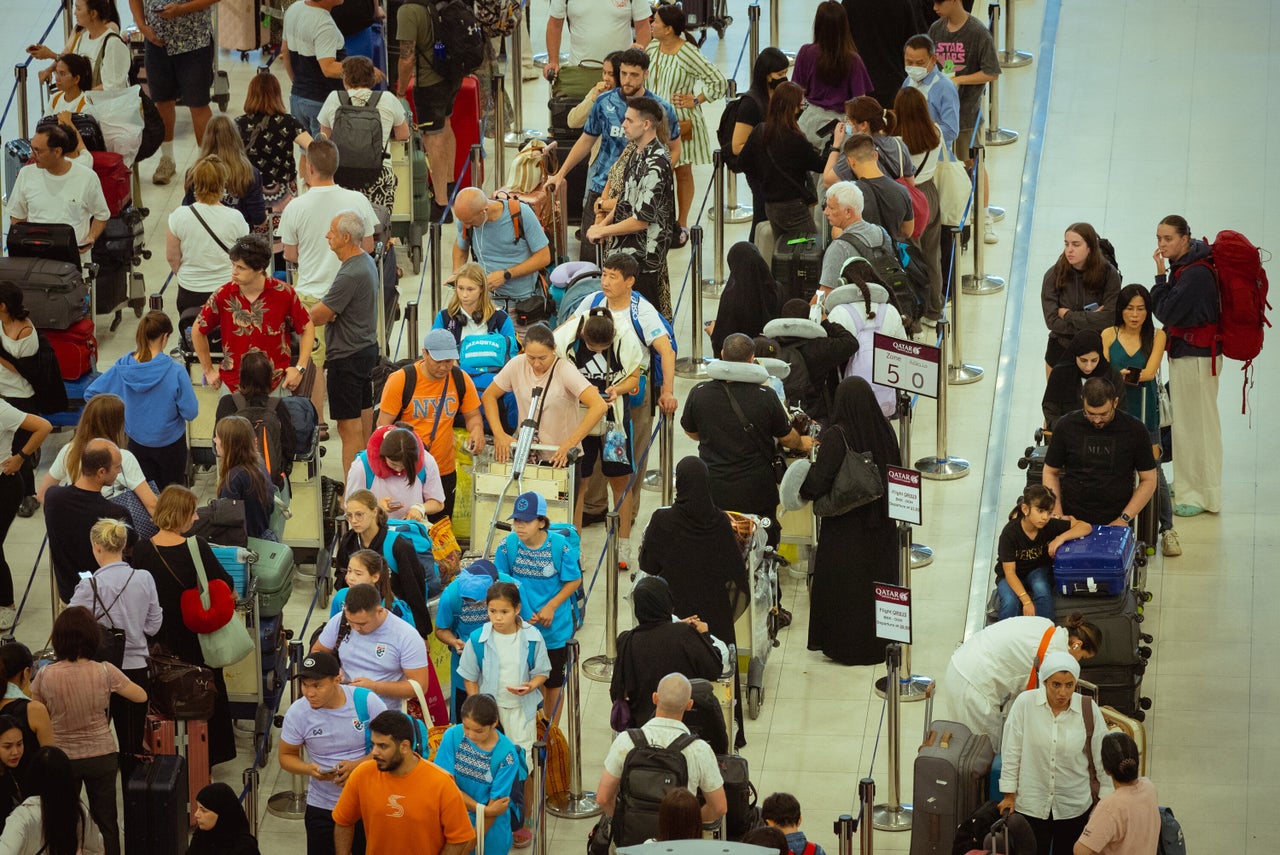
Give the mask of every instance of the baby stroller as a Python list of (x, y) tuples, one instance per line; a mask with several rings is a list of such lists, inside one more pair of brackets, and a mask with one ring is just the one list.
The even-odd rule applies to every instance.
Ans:
[(764, 698), (764, 669), (771, 650), (779, 645), (777, 636), (780, 629), (790, 624), (790, 614), (781, 607), (778, 569), (781, 559), (767, 543), (767, 520), (753, 515), (727, 512), (734, 529), (747, 567), (750, 590), (749, 605), (734, 625), (739, 654), (739, 671), (743, 671), (743, 663), (746, 659), (747, 713), (751, 719), (757, 718)]

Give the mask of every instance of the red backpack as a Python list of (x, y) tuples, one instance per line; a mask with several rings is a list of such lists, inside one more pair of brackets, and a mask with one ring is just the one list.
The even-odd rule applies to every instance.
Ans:
[(1252, 384), (1252, 361), (1261, 353), (1265, 327), (1272, 326), (1265, 316), (1265, 310), (1271, 308), (1267, 298), (1269, 286), (1267, 275), (1262, 265), (1261, 251), (1238, 231), (1225, 230), (1219, 232), (1212, 243), (1205, 239), (1211, 250), (1211, 257), (1194, 263), (1208, 266), (1214, 273), (1220, 299), (1220, 318), (1217, 324), (1191, 328), (1169, 327), (1166, 332), (1201, 347), (1210, 347), (1215, 356), (1219, 353), (1230, 359), (1244, 362), (1242, 369), (1245, 375), (1242, 393), (1242, 414), (1246, 411), (1247, 393)]

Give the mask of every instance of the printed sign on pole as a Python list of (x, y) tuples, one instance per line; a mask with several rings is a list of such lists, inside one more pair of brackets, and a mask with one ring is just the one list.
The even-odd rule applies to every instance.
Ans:
[(913, 469), (889, 466), (887, 470), (888, 504), (888, 515), (892, 519), (916, 525), (922, 525), (922, 478), (920, 473)]
[(911, 589), (877, 582), (874, 587), (876, 629), (878, 638), (907, 644), (911, 644)]
[(938, 395), (940, 348), (906, 339), (900, 339), (875, 332), (873, 359), (873, 383), (936, 399)]

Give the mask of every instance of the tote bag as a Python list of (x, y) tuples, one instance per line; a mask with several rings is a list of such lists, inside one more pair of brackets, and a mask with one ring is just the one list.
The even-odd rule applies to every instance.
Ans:
[[(240, 661), (253, 652), (256, 643), (245, 625), (234, 613), (229, 621), (214, 631), (197, 634), (206, 665), (212, 668), (222, 668)], [(197, 575), (202, 607), (207, 611), (210, 606), (209, 582), (199, 550), (194, 538), (188, 538), (187, 543), (191, 552)]]
[(879, 499), (884, 495), (885, 479), (870, 453), (855, 452), (850, 450), (842, 431), (842, 440), (846, 451), (829, 493), (814, 501), (813, 510), (819, 517), (838, 516)]
[(952, 226), (960, 225), (967, 207), (972, 186), (970, 177), (962, 162), (956, 159), (953, 154), (948, 158), (940, 160), (937, 165), (934, 176), (934, 182), (939, 194), (940, 219), (943, 225)]

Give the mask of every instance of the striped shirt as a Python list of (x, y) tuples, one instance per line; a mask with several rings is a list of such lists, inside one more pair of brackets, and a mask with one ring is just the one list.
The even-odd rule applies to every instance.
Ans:
[[(674, 106), (673, 94), (702, 94), (707, 102), (723, 99), (727, 92), (727, 81), (723, 74), (705, 58), (697, 46), (687, 41), (682, 41), (676, 54), (667, 54), (660, 50), (658, 41), (654, 40), (646, 47), (651, 62), (647, 84), (652, 91)], [(699, 107), (675, 107), (677, 118), (682, 121), (692, 121), (692, 132), (687, 139), (682, 138), (679, 159), (672, 167), (712, 163), (712, 150), (717, 147), (710, 139), (705, 119)]]

